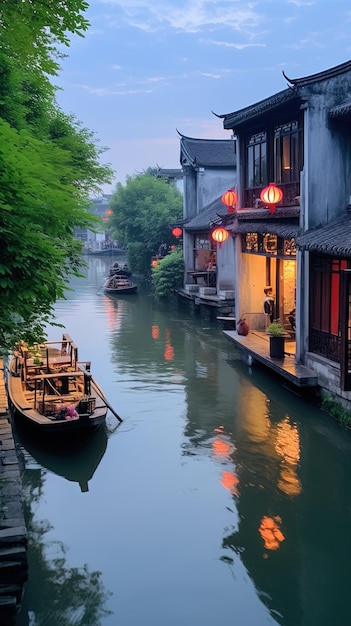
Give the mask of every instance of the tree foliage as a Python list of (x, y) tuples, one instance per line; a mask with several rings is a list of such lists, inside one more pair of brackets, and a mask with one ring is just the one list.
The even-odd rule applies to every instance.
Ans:
[(1, 4), (0, 13), (2, 35), (0, 46), (0, 291), (1, 298), (0, 317), (0, 348), (9, 349), (21, 338), (29, 342), (42, 339), (45, 326), (53, 316), (53, 306), (56, 300), (64, 295), (69, 274), (78, 273), (81, 264), (80, 247), (74, 236), (75, 226), (94, 228), (98, 221), (88, 211), (90, 193), (97, 191), (102, 183), (111, 182), (112, 172), (110, 166), (100, 165), (100, 158), (105, 149), (98, 146), (92, 132), (86, 129), (71, 115), (65, 115), (59, 108), (55, 100), (55, 88), (51, 85), (48, 75), (57, 73), (58, 65), (54, 58), (60, 56), (54, 44), (68, 45), (68, 33), (82, 34), (88, 24), (81, 14), (88, 4), (79, 0), (53, 0), (29, 1), (14, 0)]
[(181, 218), (183, 205), (182, 196), (175, 186), (169, 184), (163, 180), (149, 174), (141, 174), (134, 177), (128, 177), (125, 187), (121, 183), (117, 184), (116, 191), (111, 199), (110, 206), (113, 212), (110, 222), (115, 237), (122, 246), (126, 247), (129, 262), (134, 272), (146, 275), (150, 272), (151, 258), (157, 253), (159, 246), (163, 243), (170, 245), (174, 244), (174, 238), (171, 232), (171, 224)]
[(1, 41), (0, 47), (7, 52), (11, 53), (11, 57), (23, 67), (31, 68), (31, 73), (36, 72), (40, 75), (47, 74), (54, 75), (58, 73), (59, 67), (58, 61), (63, 55), (60, 46), (69, 46), (70, 41), (69, 37), (73, 34), (82, 36), (89, 26), (88, 20), (83, 16), (89, 5), (85, 0), (13, 0), (7, 1), (3, 0), (0, 7)]
[(184, 276), (184, 267), (183, 252), (181, 247), (177, 247), (169, 254), (162, 259), (160, 259), (157, 266), (152, 269), (152, 278), (156, 295), (160, 297), (166, 297), (171, 294), (174, 290), (183, 286)]

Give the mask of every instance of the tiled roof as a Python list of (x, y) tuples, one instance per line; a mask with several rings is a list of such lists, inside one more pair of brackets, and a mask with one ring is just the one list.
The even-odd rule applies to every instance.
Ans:
[(283, 71), (283, 75), (290, 84), (288, 88), (271, 96), (259, 102), (240, 110), (230, 113), (216, 116), (223, 119), (223, 127), (226, 129), (234, 129), (240, 125), (266, 113), (274, 113), (274, 110), (287, 102), (296, 100), (297, 103), (303, 96), (303, 90), (302, 88), (317, 82), (327, 80), (334, 77), (351, 71), (351, 61), (346, 62), (318, 73), (304, 77), (295, 79), (289, 79)]
[(200, 139), (187, 137), (179, 133), (181, 138), (181, 144), (180, 161), (183, 165), (187, 163), (194, 166), (202, 167), (230, 167), (234, 168), (236, 164), (236, 157), (234, 151), (235, 147), (235, 143), (233, 139), (224, 140), (204, 139)]
[(275, 212), (272, 213), (269, 209), (240, 209), (234, 214), (238, 219), (241, 222), (245, 220), (259, 221), (263, 220), (269, 222), (267, 221), (272, 221), (277, 222), (277, 220), (286, 219), (291, 220), (296, 218), (297, 222), (300, 214), (300, 206), (295, 206), (291, 207), (277, 207)]
[(335, 257), (351, 257), (351, 215), (349, 212), (347, 215), (328, 224), (318, 228), (312, 229), (301, 235), (296, 240), (296, 244), (298, 248), (311, 252), (329, 255)]
[(233, 230), (234, 232), (241, 233), (255, 232), (263, 234), (272, 233), (270, 234), (275, 234), (286, 239), (289, 239), (293, 237), (296, 237), (299, 231), (299, 227), (298, 224), (290, 223), (280, 223), (273, 221), (269, 221), (249, 222), (251, 221), (240, 222)]
[(221, 200), (221, 196), (208, 205), (205, 210), (184, 225), (184, 229), (187, 231), (193, 231), (210, 230), (213, 223), (221, 221), (221, 217), (228, 214), (228, 210), (226, 206), (224, 206)]
[(176, 169), (158, 168), (157, 173), (158, 174), (156, 174), (158, 178), (181, 178), (183, 177), (183, 173), (182, 169)]
[(340, 118), (351, 118), (351, 99), (350, 99), (345, 102), (336, 106), (332, 107), (329, 112), (329, 116), (331, 119)]
[(351, 71), (351, 60), (343, 63), (318, 73), (304, 77), (295, 79), (289, 79), (283, 71), (284, 76), (289, 82), (289, 83), (295, 86), (303, 86), (321, 81), (327, 80), (335, 76)]
[(249, 121), (254, 118), (267, 112), (272, 112), (276, 108), (287, 102), (298, 99), (296, 93), (292, 88), (288, 88), (271, 96), (253, 105), (244, 108), (235, 112), (217, 116), (224, 119), (223, 124), (224, 129), (235, 129), (238, 125)]

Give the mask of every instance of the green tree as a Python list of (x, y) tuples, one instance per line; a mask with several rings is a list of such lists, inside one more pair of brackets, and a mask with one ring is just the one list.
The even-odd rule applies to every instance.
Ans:
[(100, 158), (106, 148), (98, 147), (93, 134), (82, 126), (74, 117), (65, 115), (59, 108), (55, 100), (55, 89), (49, 81), (49, 76), (58, 72), (60, 53), (56, 46), (68, 45), (68, 33), (82, 34), (89, 24), (80, 13), (89, 5), (79, 0), (64, 0), (58, 3), (53, 0), (29, 1), (15, 0), (1, 3), (0, 14), (2, 33), (0, 44), (0, 294), (0, 346), (3, 350), (11, 348), (21, 338), (31, 343), (43, 338), (46, 322), (52, 321), (54, 301), (64, 296), (69, 273), (78, 273), (81, 265), (80, 244), (75, 240), (74, 231), (76, 226), (93, 228), (99, 221), (88, 212), (89, 195), (106, 182), (111, 182), (112, 171), (109, 165), (101, 165)]
[(128, 260), (134, 272), (146, 275), (150, 273), (151, 261), (152, 256), (156, 254), (160, 245), (164, 243), (170, 246), (175, 242), (171, 232), (171, 223), (181, 219), (183, 205), (182, 196), (175, 186), (169, 184), (163, 180), (149, 174), (141, 174), (134, 177), (128, 177), (125, 187), (119, 182), (110, 204), (113, 214), (110, 221), (114, 236), (127, 250)]
[(0, 8), (1, 39), (0, 47), (25, 68), (31, 70), (31, 74), (36, 73), (42, 78), (44, 74), (55, 75), (59, 70), (59, 61), (64, 55), (62, 51), (63, 46), (69, 47), (71, 34), (82, 36), (89, 26), (88, 20), (83, 16), (90, 4), (84, 0), (25, 0), (2, 0)]
[(152, 279), (154, 286), (156, 295), (160, 297), (168, 297), (174, 290), (183, 286), (184, 278), (184, 268), (183, 251), (181, 247), (177, 247), (172, 252), (162, 259), (158, 260), (158, 265), (152, 269)]

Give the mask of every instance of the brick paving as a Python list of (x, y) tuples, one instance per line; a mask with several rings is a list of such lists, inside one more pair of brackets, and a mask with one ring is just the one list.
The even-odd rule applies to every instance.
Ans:
[(20, 607), (24, 584), (28, 576), (27, 549), (27, 531), (24, 519), (21, 494), (21, 480), (18, 462), (12, 432), (5, 382), (3, 359), (0, 359), (0, 625), (10, 626), (15, 625), (16, 615)]

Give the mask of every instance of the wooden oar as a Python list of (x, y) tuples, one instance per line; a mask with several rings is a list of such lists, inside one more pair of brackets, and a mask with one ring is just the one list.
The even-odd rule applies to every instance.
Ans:
[(91, 381), (94, 385), (98, 394), (100, 397), (105, 403), (108, 408), (115, 416), (121, 423), (123, 420), (116, 412), (110, 404), (106, 398), (100, 387), (96, 382), (91, 376)]

